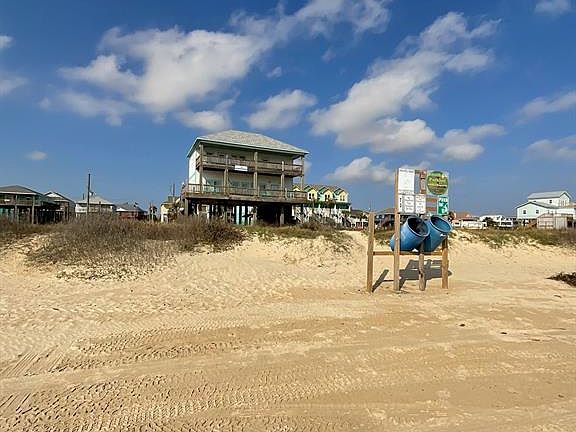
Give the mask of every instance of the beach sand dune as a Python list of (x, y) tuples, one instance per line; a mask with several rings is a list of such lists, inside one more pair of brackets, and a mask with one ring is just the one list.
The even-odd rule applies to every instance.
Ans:
[(374, 280), (380, 283), (373, 295), (364, 293), (366, 237), (353, 232), (346, 253), (324, 239), (263, 241), (253, 238), (235, 249), (222, 252), (179, 255), (171, 264), (140, 279), (125, 281), (60, 279), (54, 273), (31, 268), (16, 247), (0, 256), (0, 430), (5, 431), (351, 431), (575, 431), (576, 423), (576, 289), (546, 278), (556, 272), (576, 270), (576, 257), (573, 251), (535, 246), (496, 249), (463, 239), (452, 241), (450, 290), (441, 290), (438, 263), (431, 261), (426, 292), (421, 292), (408, 256), (402, 259), (403, 293), (392, 294), (390, 278), (391, 258), (376, 257)]

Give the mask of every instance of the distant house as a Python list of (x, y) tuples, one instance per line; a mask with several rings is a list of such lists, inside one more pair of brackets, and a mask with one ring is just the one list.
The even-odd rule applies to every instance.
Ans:
[(26, 187), (18, 185), (0, 186), (0, 216), (6, 217), (15, 222), (44, 223), (55, 222), (57, 219), (56, 215), (60, 205), (46, 195)]
[[(92, 194), (89, 200), (90, 204), (89, 213), (115, 213), (117, 208), (116, 204), (98, 195)], [(82, 198), (82, 199), (76, 202), (75, 212), (77, 216), (81, 215), (86, 214), (87, 206), (87, 202), (86, 198)]]
[(116, 204), (116, 212), (121, 219), (138, 220), (142, 220), (146, 219), (146, 211), (139, 207), (137, 203), (131, 203), (133, 204), (127, 203)]
[(343, 188), (338, 186), (318, 184), (308, 184), (303, 187), (299, 185), (294, 185), (294, 191), (306, 193), (307, 203), (301, 208), (295, 208), (295, 218), (301, 221), (306, 221), (311, 218), (320, 220), (325, 222), (330, 221), (340, 225), (345, 225), (347, 214), (351, 208), (348, 192)]
[(515, 222), (515, 218), (505, 216), (501, 214), (491, 214), (487, 215), (483, 215), (478, 218), (479, 221), (486, 223), (487, 226), (492, 226), (497, 228), (508, 229), (513, 229)]
[(74, 201), (59, 193), (54, 191), (48, 191), (45, 195), (50, 198), (60, 206), (56, 213), (56, 222), (68, 221), (75, 216), (75, 208), (76, 204)]
[[(462, 211), (452, 212), (452, 220), (451, 222), (454, 228), (475, 229), (483, 229), (487, 227), (487, 223), (485, 220), (486, 216), (483, 221), (478, 217), (473, 215), (469, 212)], [(497, 216), (503, 217), (499, 215)]]
[(576, 217), (576, 210), (573, 204), (571, 204), (572, 196), (566, 191), (554, 191), (550, 192), (542, 192), (530, 194), (526, 202), (516, 207), (517, 219), (524, 221), (534, 221), (543, 214), (557, 214), (569, 216), (573, 219)]
[(375, 212), (375, 223), (376, 227), (381, 228), (386, 228), (393, 227), (394, 225), (395, 209), (391, 207), (390, 208), (386, 208), (382, 210)]
[(169, 195), (165, 201), (161, 203), (160, 208), (160, 221), (165, 223), (166, 222), (170, 222), (175, 220), (180, 211), (180, 197)]
[(351, 228), (362, 229), (368, 227), (368, 214), (365, 210), (353, 209), (348, 212), (347, 220), (349, 223)]

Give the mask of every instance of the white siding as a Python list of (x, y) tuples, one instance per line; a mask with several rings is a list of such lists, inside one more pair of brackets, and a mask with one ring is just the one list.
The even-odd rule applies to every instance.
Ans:
[(559, 197), (549, 197), (534, 199), (530, 199), (531, 202), (537, 202), (552, 205), (559, 207), (568, 205), (570, 201), (570, 200), (568, 195), (564, 193)]
[(539, 205), (534, 202), (529, 202), (517, 208), (517, 219), (534, 219), (541, 215), (550, 213), (552, 214), (556, 213), (557, 209), (549, 209)]

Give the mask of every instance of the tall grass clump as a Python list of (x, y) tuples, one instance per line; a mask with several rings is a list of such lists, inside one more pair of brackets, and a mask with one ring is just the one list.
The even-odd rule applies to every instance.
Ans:
[(50, 226), (40, 225), (35, 225), (28, 223), (18, 223), (11, 220), (9, 218), (0, 216), (0, 246), (6, 246), (20, 239), (36, 234), (49, 232), (51, 228)]
[(32, 262), (46, 266), (57, 266), (62, 276), (91, 277), (130, 277), (147, 272), (157, 266), (163, 264), (179, 251), (190, 252), (206, 246), (216, 250), (228, 248), (241, 241), (244, 237), (241, 231), (219, 219), (208, 221), (200, 219), (185, 219), (172, 224), (161, 224), (137, 221), (123, 220), (113, 216), (92, 215), (88, 218), (79, 218), (67, 223), (56, 226), (54, 232), (37, 248), (29, 253), (28, 257)]

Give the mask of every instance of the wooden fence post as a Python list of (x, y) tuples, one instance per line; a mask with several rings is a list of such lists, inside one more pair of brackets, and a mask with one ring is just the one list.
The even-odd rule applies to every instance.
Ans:
[(448, 289), (448, 274), (449, 270), (448, 243), (448, 237), (442, 241), (442, 262), (441, 266), (442, 272), (442, 289)]
[(368, 218), (368, 237), (367, 260), (367, 273), (366, 288), (367, 292), (372, 293), (373, 287), (373, 267), (374, 253), (373, 255), (374, 246), (375, 216), (373, 212), (370, 212)]
[(400, 269), (400, 217), (398, 205), (398, 200), (399, 196), (398, 191), (398, 181), (399, 173), (398, 168), (395, 173), (394, 198), (394, 229), (394, 266), (393, 270), (394, 284), (394, 292), (400, 292), (400, 277), (399, 273)]

